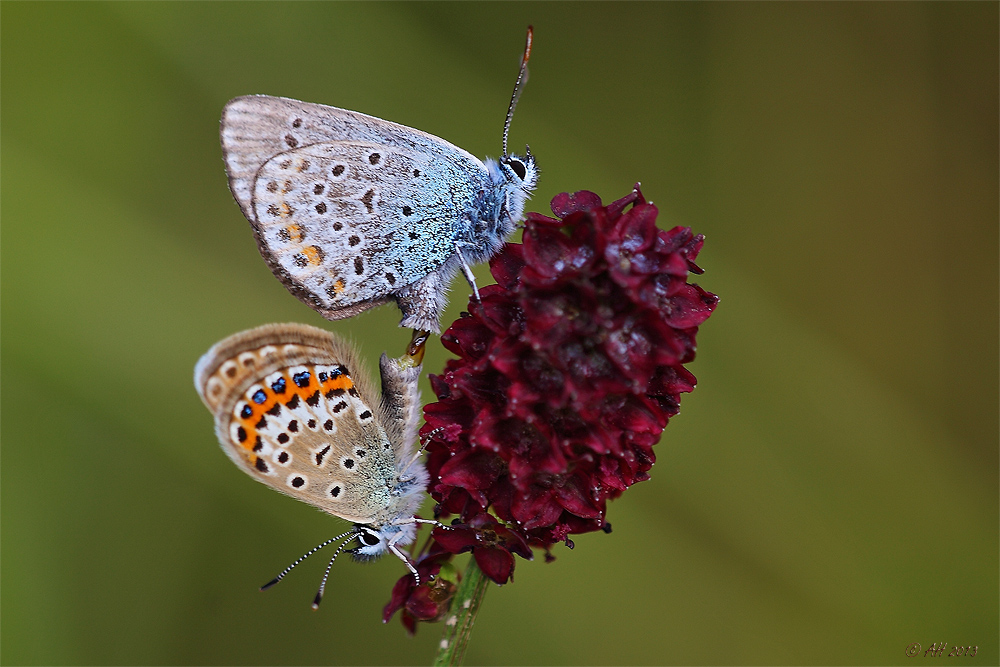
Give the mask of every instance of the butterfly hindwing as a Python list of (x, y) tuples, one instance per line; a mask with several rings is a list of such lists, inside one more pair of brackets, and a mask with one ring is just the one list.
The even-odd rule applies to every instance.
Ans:
[(243, 96), (228, 102), (223, 112), (220, 135), (232, 193), (254, 229), (261, 254), (273, 272), (293, 294), (329, 319), (343, 319), (395, 298), (404, 312), (404, 325), (437, 331), (447, 286), (458, 267), (457, 243), (478, 249), (475, 227), (482, 214), (482, 193), (492, 191), (487, 167), (471, 154), (431, 134), (349, 110), (269, 96)]
[(349, 521), (366, 524), (384, 522), (394, 511), (391, 490), (397, 483), (402, 468), (398, 453), (411, 447), (397, 439), (405, 433), (391, 416), (400, 412), (393, 404), (388, 411), (366, 376), (352, 347), (327, 332), (303, 325), (269, 325), (229, 337), (212, 348), (196, 366), (196, 387), (215, 418), (216, 432), (223, 449), (242, 470), (262, 483)]
[[(442, 184), (468, 181), (469, 175), (453, 168), (447, 161), (435, 161), (403, 149), (365, 142), (345, 141), (314, 144), (279, 154), (264, 164), (258, 172), (253, 195), (254, 230), (262, 253), (289, 289), (331, 319), (356, 304), (377, 302), (441, 268), (454, 252), (455, 244), (463, 232), (455, 208), (472, 207), (472, 201), (464, 201)], [(460, 192), (477, 191), (470, 182)]]

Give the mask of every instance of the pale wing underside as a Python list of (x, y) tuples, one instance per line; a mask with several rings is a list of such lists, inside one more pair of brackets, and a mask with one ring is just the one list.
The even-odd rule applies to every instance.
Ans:
[(484, 165), (471, 154), (435, 136), (357, 112), (270, 96), (246, 96), (229, 101), (222, 114), (221, 139), (232, 192), (255, 230), (260, 250), (275, 274), (294, 294), (331, 319), (352, 315), (370, 305), (386, 301), (402, 289), (441, 267), (454, 253), (454, 244), (459, 228), (467, 231), (474, 198), (486, 188), (490, 178)]
[(327, 332), (302, 325), (272, 325), (234, 335), (213, 347), (196, 366), (196, 387), (215, 417), (217, 435), (224, 451), (245, 473), (269, 486), (347, 520), (359, 523), (372, 523), (392, 501), (389, 491), (396, 477), (395, 452), (384, 427), (385, 417), (352, 349)]
[(260, 248), (275, 272), (292, 291), (322, 311), (334, 311), (362, 301), (378, 300), (438, 269), (454, 254), (455, 241), (461, 231), (462, 214), (473, 206), (469, 192), (475, 192), (467, 174), (444, 160), (385, 145), (353, 141), (317, 143), (281, 153), (262, 165), (257, 174), (253, 196), (254, 228)]
[(413, 153), (447, 157), (469, 171), (485, 174), (485, 168), (475, 156), (433, 135), (358, 112), (285, 98), (260, 95), (237, 97), (226, 104), (223, 111), (220, 132), (222, 146), (233, 193), (248, 218), (252, 219), (253, 184), (259, 168), (277, 154), (306, 145), (336, 141), (357, 141), (396, 147)]

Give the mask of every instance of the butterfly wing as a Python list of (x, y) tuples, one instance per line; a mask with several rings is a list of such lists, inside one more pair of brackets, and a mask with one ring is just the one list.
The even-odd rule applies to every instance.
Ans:
[[(478, 210), (478, 201), (491, 179), (484, 165), (470, 154), (432, 135), (356, 112), (282, 98), (252, 96), (233, 99), (223, 112), (221, 137), (232, 192), (253, 227), (261, 253), (273, 271), (292, 293), (329, 319), (341, 319), (393, 298), (421, 301), (443, 298), (443, 285), (415, 292), (414, 285), (440, 269), (445, 275), (436, 280), (444, 283), (454, 271), (456, 241), (467, 237)], [(422, 309), (435, 320), (440, 303), (409, 305), (410, 310)]]
[(328, 332), (302, 324), (268, 325), (231, 336), (212, 347), (199, 361), (195, 370), (195, 388), (215, 418), (216, 434), (225, 453), (247, 474), (268, 486), (354, 523), (382, 523), (396, 502), (391, 491), (399, 485), (398, 452), (409, 445), (394, 441), (402, 432), (377, 399), (352, 347)]
[[(455, 243), (468, 223), (461, 213), (472, 201), (458, 201), (452, 186), (468, 176), (448, 162), (397, 148), (372, 143), (340, 141), (315, 144), (279, 154), (259, 168), (253, 198), (253, 226), (258, 244), (274, 271), (290, 290), (323, 314), (336, 320), (357, 304), (379, 302), (439, 268), (454, 254)], [(472, 186), (456, 188), (459, 193), (468, 192)]]

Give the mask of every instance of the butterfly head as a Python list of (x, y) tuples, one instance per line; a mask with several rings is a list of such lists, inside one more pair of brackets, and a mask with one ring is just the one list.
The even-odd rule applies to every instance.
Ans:
[(475, 262), (487, 260), (495, 254), (513, 231), (516, 223), (521, 220), (526, 202), (537, 184), (538, 170), (534, 156), (528, 151), (524, 156), (505, 154), (497, 160), (490, 159), (485, 162), (490, 178), (490, 188), (480, 202), (481, 210), (475, 217), (476, 226), (470, 230), (479, 245), (468, 249), (466, 256)]
[(415, 539), (417, 526), (414, 522), (404, 524), (391, 524), (379, 527), (361, 524), (355, 524), (356, 537), (359, 545), (350, 551), (356, 561), (367, 561), (376, 559), (390, 550), (390, 544), (403, 546), (410, 543)]
[(519, 189), (529, 196), (537, 184), (538, 174), (538, 169), (535, 158), (530, 152), (530, 148), (526, 146), (526, 152), (524, 156), (516, 155), (505, 155), (500, 158), (499, 163), (507, 183)]

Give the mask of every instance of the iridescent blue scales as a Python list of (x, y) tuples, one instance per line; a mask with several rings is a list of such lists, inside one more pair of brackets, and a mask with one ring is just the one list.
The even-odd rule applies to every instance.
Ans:
[(533, 156), (508, 156), (482, 162), (469, 153), (431, 134), (353, 111), (270, 96), (242, 96), (229, 102), (222, 113), (221, 140), (231, 191), (253, 229), (260, 252), (275, 275), (297, 297), (328, 319), (343, 319), (394, 299), (403, 312), (401, 326), (440, 332), (439, 319), (450, 283), (458, 269), (493, 257), (511, 233), (538, 178)]
[(355, 350), (331, 333), (303, 324), (268, 325), (233, 335), (212, 347), (199, 361), (194, 371), (197, 391), (214, 416), (216, 434), (224, 451), (246, 474), (271, 487), (355, 524), (349, 535), (362, 543), (354, 552), (356, 556), (376, 556), (389, 550), (414, 569), (399, 548), (413, 541), (416, 529), (414, 514), (424, 497), (428, 476), (413, 448), (420, 406), (417, 384), (421, 366), (381, 355), (382, 392), (380, 396), (363, 372)]

